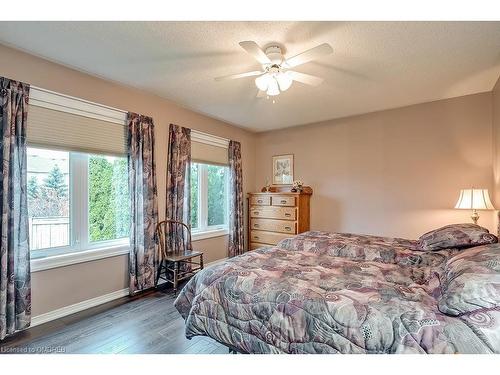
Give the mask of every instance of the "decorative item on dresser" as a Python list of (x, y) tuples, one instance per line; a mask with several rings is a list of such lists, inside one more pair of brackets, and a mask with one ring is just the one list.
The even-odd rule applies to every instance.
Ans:
[(252, 250), (264, 246), (276, 245), (280, 240), (310, 230), (310, 198), (312, 194), (312, 189), (307, 186), (303, 186), (300, 192), (291, 192), (291, 186), (273, 186), (270, 191), (248, 194), (249, 220), (249, 248)]

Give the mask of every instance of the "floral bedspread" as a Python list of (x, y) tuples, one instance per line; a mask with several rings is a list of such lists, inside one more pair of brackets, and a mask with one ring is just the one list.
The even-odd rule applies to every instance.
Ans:
[[(436, 300), (441, 294), (440, 278), (444, 269), (444, 261), (454, 251), (426, 252), (412, 250), (412, 241), (369, 236), (331, 234), (324, 232), (309, 232), (289, 240), (284, 240), (279, 246), (255, 250), (203, 270), (187, 283), (175, 302), (176, 307), (186, 321), (186, 336), (206, 335), (243, 353), (500, 353), (500, 343), (497, 333), (500, 328), (500, 308), (486, 309), (456, 317), (439, 313)], [(411, 256), (421, 257), (410, 262)]]
[(445, 261), (451, 256), (456, 254), (459, 250), (455, 249), (432, 251), (421, 251), (418, 246), (418, 241), (405, 239), (345, 233), (332, 233), (321, 231), (309, 231), (283, 240), (276, 246), (287, 250), (300, 251), (307, 251), (339, 257), (343, 257), (358, 260), (365, 260), (386, 263), (392, 263), (404, 266), (439, 266), (444, 265)]

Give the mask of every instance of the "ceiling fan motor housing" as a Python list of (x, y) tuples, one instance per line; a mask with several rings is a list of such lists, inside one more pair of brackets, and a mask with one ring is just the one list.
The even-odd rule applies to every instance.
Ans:
[(269, 59), (270, 59), (273, 64), (279, 65), (283, 62), (284, 58), (282, 52), (281, 47), (280, 47), (276, 45), (272, 45), (268, 47), (267, 47), (265, 51), (265, 53)]

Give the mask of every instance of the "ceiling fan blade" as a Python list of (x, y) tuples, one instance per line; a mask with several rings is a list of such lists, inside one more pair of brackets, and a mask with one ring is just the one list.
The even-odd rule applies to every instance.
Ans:
[(263, 98), (267, 96), (266, 92), (261, 90), (258, 90), (256, 97), (257, 98)]
[(324, 43), (295, 56), (290, 58), (285, 61), (286, 66), (291, 67), (295, 67), (306, 63), (328, 54), (331, 54), (333, 51), (332, 47), (328, 44)]
[(319, 85), (324, 81), (322, 78), (315, 76), (298, 72), (293, 71), (289, 71), (285, 74), (289, 75), (289, 77), (295, 81), (314, 86), (318, 86)]
[(225, 80), (242, 78), (251, 76), (255, 76), (264, 74), (266, 72), (258, 71), (252, 71), (250, 72), (243, 73), (217, 77), (215, 79), (216, 81), (220, 81)]
[(239, 43), (240, 46), (248, 53), (254, 57), (259, 63), (264, 64), (271, 64), (272, 62), (257, 44), (256, 42), (252, 41), (244, 41)]

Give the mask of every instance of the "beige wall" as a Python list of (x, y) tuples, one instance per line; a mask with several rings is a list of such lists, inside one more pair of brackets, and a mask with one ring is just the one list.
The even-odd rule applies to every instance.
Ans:
[[(295, 179), (301, 179), (314, 189), (311, 205), (311, 229), (347, 232), (364, 233), (415, 238), (424, 232), (439, 226), (455, 222), (468, 222), (470, 214), (466, 211), (452, 209), (458, 197), (460, 188), (473, 186), (493, 189), (492, 162), (491, 92), (417, 105), (288, 129), (257, 134), (256, 188), (260, 188), (271, 175), (271, 159), (272, 155), (293, 153), (295, 157)], [(493, 212), (482, 212), (480, 225), (493, 229)]]
[[(494, 155), (493, 159), (494, 167), (494, 188), (493, 203), (497, 209), (500, 209), (500, 77), (496, 83), (492, 91), (492, 113), (493, 135), (493, 145)], [(498, 217), (496, 214), (495, 219), (495, 223), (498, 227)]]
[[(91, 76), (4, 46), (0, 45), (0, 75), (25, 82), (40, 87), (125, 110), (136, 112), (153, 117), (156, 127), (156, 160), (158, 181), (160, 218), (164, 218), (165, 206), (166, 168), (166, 158), (168, 139), (168, 124), (173, 123), (241, 142), (244, 177), (244, 192), (251, 191), (255, 185), (254, 176), (255, 134), (180, 107), (172, 102), (136, 89), (120, 85)], [(33, 273), (32, 286), (32, 312), (34, 316), (68, 305), (99, 296), (127, 287), (126, 270), (126, 255), (87, 263)], [(227, 236), (195, 242), (194, 247), (205, 251), (207, 263), (225, 257), (227, 252)]]

